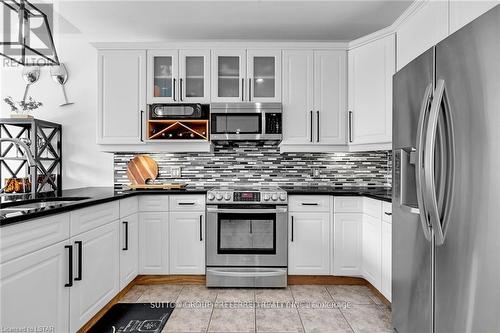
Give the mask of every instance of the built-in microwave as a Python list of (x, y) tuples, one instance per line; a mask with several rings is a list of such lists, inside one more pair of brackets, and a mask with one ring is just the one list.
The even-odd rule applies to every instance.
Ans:
[(282, 103), (214, 103), (210, 105), (210, 117), (211, 141), (251, 141), (255, 140), (270, 141), (282, 141)]
[(208, 119), (210, 106), (207, 104), (149, 104), (150, 119)]

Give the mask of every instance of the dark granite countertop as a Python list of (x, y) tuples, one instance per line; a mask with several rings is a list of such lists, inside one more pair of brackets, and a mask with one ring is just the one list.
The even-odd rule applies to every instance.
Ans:
[[(149, 195), (168, 194), (205, 194), (211, 187), (192, 187), (188, 186), (184, 189), (180, 190), (136, 190), (132, 191), (128, 190), (124, 191), (114, 189), (110, 187), (92, 187), (64, 190), (60, 195), (50, 194), (33, 196), (29, 194), (2, 195), (0, 209), (0, 227), (14, 223), (20, 222), (53, 214), (61, 213), (94, 205), (113, 201), (132, 196), (147, 194)], [(384, 201), (391, 202), (391, 189), (376, 187), (371, 188), (367, 187), (349, 187), (351, 188), (328, 186), (285, 186), (280, 188), (286, 190), (290, 194), (299, 194), (306, 195), (323, 194), (339, 196), (364, 196)], [(60, 197), (65, 198), (83, 198), (85, 199), (67, 203), (63, 203), (45, 208), (37, 208), (24, 211), (16, 211), (8, 210), (9, 207), (18, 203), (27, 204), (41, 199), (47, 201)]]

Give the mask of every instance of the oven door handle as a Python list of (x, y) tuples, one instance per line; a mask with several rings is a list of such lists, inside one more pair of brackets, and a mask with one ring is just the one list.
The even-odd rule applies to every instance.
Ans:
[(282, 207), (274, 209), (254, 209), (250, 208), (244, 209), (223, 209), (217, 208), (207, 207), (207, 212), (224, 213), (254, 213), (258, 214), (263, 213), (284, 213), (288, 212), (286, 207)]

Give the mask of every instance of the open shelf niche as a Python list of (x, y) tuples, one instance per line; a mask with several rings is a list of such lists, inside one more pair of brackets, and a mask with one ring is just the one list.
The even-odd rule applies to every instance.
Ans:
[(209, 121), (207, 120), (191, 119), (187, 120), (148, 120), (147, 129), (148, 140), (154, 141), (158, 140), (167, 141), (185, 140), (190, 141), (209, 141)]

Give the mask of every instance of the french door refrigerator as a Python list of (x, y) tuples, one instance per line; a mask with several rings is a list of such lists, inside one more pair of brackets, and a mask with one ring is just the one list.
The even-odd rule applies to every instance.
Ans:
[(394, 75), (393, 168), (393, 326), (398, 333), (419, 333), (500, 332), (500, 5), (491, 10), (424, 53)]

